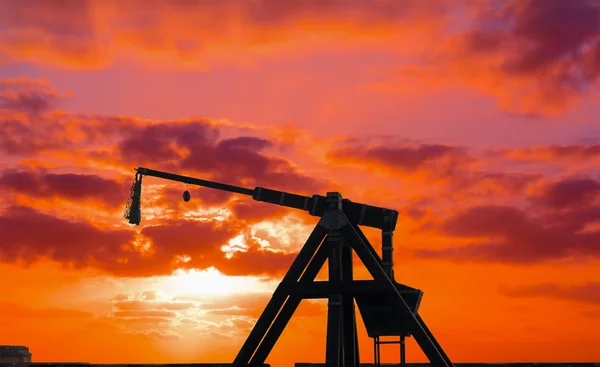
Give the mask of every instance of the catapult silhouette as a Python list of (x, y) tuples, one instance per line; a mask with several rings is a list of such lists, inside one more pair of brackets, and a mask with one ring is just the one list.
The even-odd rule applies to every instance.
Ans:
[[(295, 259), (238, 353), (233, 363), (233, 367), (262, 366), (302, 299), (328, 298), (328, 307), (326, 349), (326, 367), (360, 367), (360, 362), (354, 299), (364, 321), (368, 336), (374, 339), (374, 366), (380, 366), (380, 344), (400, 343), (400, 363), (405, 366), (405, 337), (413, 336), (433, 367), (455, 367), (418, 313), (423, 291), (395, 282), (392, 254), (393, 250), (393, 236), (398, 216), (398, 211), (344, 200), (339, 192), (328, 192), (326, 196), (316, 195), (310, 197), (258, 187), (251, 189), (164, 172), (141, 167), (137, 169), (125, 215), (131, 224), (139, 225), (141, 220), (140, 201), (143, 175), (149, 176), (251, 196), (254, 200), (304, 210), (320, 219)], [(382, 234), (382, 254), (381, 259), (358, 226), (365, 226), (380, 229)], [(352, 250), (356, 253), (374, 280), (353, 280)], [(328, 281), (314, 281), (316, 276), (324, 265), (328, 259)], [(385, 336), (396, 336), (400, 339), (395, 342), (379, 340)], [(185, 201), (190, 201), (190, 193), (186, 190), (183, 196)]]

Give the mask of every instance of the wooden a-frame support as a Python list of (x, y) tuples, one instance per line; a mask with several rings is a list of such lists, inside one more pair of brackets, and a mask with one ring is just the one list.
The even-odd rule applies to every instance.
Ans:
[[(432, 367), (454, 367), (420, 316), (412, 311), (382, 266), (382, 261), (357, 225), (350, 222), (342, 210), (342, 198), (340, 193), (327, 193), (327, 209), (305, 243), (259, 318), (233, 362), (233, 367), (262, 366), (302, 299), (307, 298), (328, 298), (327, 338), (326, 345), (326, 367), (360, 367), (360, 362), (354, 300), (353, 294), (376, 290), (391, 294), (395, 308), (405, 321), (407, 328), (431, 363)], [(352, 254), (354, 250), (375, 281), (363, 281), (353, 280)], [(328, 259), (329, 281), (313, 281)]]

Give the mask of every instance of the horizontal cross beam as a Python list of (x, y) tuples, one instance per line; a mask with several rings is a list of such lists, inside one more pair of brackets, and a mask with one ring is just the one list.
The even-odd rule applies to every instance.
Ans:
[[(332, 294), (343, 294), (356, 295), (368, 293), (381, 293), (389, 291), (389, 285), (384, 283), (371, 280), (355, 280), (351, 282), (322, 281), (304, 282), (282, 282), (280, 286), (285, 293), (305, 299), (313, 299), (326, 298)], [(404, 285), (397, 283), (398, 292), (402, 295), (413, 295), (417, 293), (422, 293), (420, 290)]]

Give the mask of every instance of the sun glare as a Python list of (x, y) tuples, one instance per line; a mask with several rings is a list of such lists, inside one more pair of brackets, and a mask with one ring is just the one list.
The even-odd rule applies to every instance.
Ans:
[(212, 267), (205, 270), (198, 270), (192, 269), (188, 270), (178, 269), (171, 277), (165, 277), (163, 284), (160, 284), (160, 288), (172, 295), (217, 295), (259, 291), (269, 288), (266, 284), (260, 282), (256, 279), (249, 277), (235, 277), (224, 275), (215, 268)]
[(226, 254), (226, 258), (230, 259), (232, 257), (234, 253), (240, 251), (244, 252), (248, 249), (248, 245), (245, 242), (244, 237), (243, 235), (239, 235), (229, 240), (228, 244), (222, 246), (221, 249)]
[(194, 210), (187, 210), (182, 216), (183, 219), (190, 220), (210, 221), (214, 220), (217, 221), (222, 222), (231, 217), (233, 214), (228, 208), (222, 207), (205, 207), (199, 206)]
[(262, 247), (271, 246), (271, 240), (275, 243), (276, 247), (284, 249), (288, 251), (298, 250), (304, 243), (312, 230), (313, 225), (300, 222), (295, 214), (289, 214), (278, 220), (265, 221), (252, 225), (250, 232), (253, 238), (257, 239)]

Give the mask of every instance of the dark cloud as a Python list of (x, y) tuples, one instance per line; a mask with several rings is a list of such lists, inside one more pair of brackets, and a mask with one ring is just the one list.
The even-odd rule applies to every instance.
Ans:
[[(95, 160), (100, 162), (129, 168), (140, 166), (219, 181), (225, 183), (241, 185), (251, 188), (259, 186), (306, 194), (311, 194), (323, 191), (323, 183), (319, 180), (301, 173), (291, 162), (281, 158), (272, 157), (262, 151), (276, 145), (273, 141), (263, 138), (244, 136), (219, 140), (220, 129), (207, 120), (201, 119), (173, 121), (141, 121), (134, 118), (117, 118), (77, 115), (65, 115), (62, 120), (48, 120), (34, 128), (29, 123), (0, 116), (0, 149), (11, 155), (34, 156), (56, 150), (72, 149), (79, 158)], [(220, 204), (226, 202), (232, 195), (226, 192), (205, 189), (187, 188), (196, 192), (207, 204)], [(89, 149), (100, 144), (105, 145), (105, 150)], [(65, 125), (69, 125), (69, 132), (75, 133), (77, 137), (67, 134)]]
[[(186, 121), (182, 123), (174, 121), (165, 121), (160, 123), (148, 125), (138, 125), (123, 132), (125, 136), (118, 144), (117, 149), (123, 159), (127, 161), (138, 161), (143, 166), (149, 163), (159, 164), (165, 162), (170, 162), (178, 160), (182, 158), (182, 153), (177, 151), (177, 147), (192, 149), (196, 147), (214, 144), (219, 135), (219, 130), (208, 121), (202, 120), (195, 121)], [(212, 157), (202, 157), (202, 160), (209, 159)], [(97, 134), (98, 130), (93, 132)]]
[(545, 161), (552, 162), (556, 161), (565, 162), (585, 162), (600, 157), (600, 144), (572, 144), (568, 145), (542, 145), (525, 148), (505, 148), (490, 152), (491, 155), (502, 156), (513, 159), (527, 161)]
[[(275, 146), (272, 141), (262, 138), (244, 136), (219, 140), (219, 129), (207, 121), (177, 122), (166, 121), (147, 126), (143, 126), (125, 133), (125, 137), (118, 144), (117, 150), (124, 161), (133, 162), (140, 166), (152, 167), (189, 172), (198, 172), (220, 182), (235, 184), (246, 182), (246, 186), (270, 186), (277, 189), (308, 192), (320, 189), (321, 185), (317, 180), (300, 173), (287, 160), (267, 156), (262, 150)], [(200, 195), (206, 202), (217, 202), (228, 199), (231, 195), (226, 193), (214, 193), (214, 190), (200, 190)]]
[(495, 197), (520, 197), (530, 188), (544, 178), (544, 174), (504, 171), (506, 172), (496, 171), (488, 171), (464, 170), (454, 175), (449, 183), (450, 190), (454, 193), (460, 193), (474, 197), (480, 197), (484, 198)]
[(543, 147), (544, 146), (537, 148), (546, 151), (551, 158), (562, 158), (585, 159), (595, 158), (600, 156), (600, 144), (578, 145), (573, 144), (571, 145), (551, 145)]
[(221, 172), (221, 176), (228, 177), (259, 177), (264, 175), (267, 171), (270, 162), (269, 158), (258, 153), (266, 148), (272, 146), (270, 142), (263, 139), (244, 137), (230, 139), (225, 139), (213, 145), (196, 145), (190, 146), (190, 155), (182, 161), (182, 167), (197, 170), (203, 172)]
[[(0, 123), (7, 128), (0, 130), (0, 148), (10, 154), (32, 157), (68, 149), (79, 159), (97, 159), (99, 163), (122, 167), (142, 166), (249, 187), (261, 186), (301, 193), (320, 192), (321, 182), (302, 173), (289, 161), (269, 156), (264, 150), (274, 147), (276, 143), (268, 139), (248, 136), (220, 139), (220, 128), (204, 118), (173, 121), (145, 121), (131, 117), (116, 117), (58, 113), (53, 117), (43, 116), (33, 125), (31, 117), (17, 118), (4, 114), (0, 115)], [(22, 206), (10, 206), (0, 217), (3, 234), (0, 258), (7, 262), (25, 261), (31, 262), (43, 257), (80, 267), (90, 266), (121, 276), (144, 276), (169, 274), (176, 268), (208, 268), (214, 266), (228, 274), (274, 276), (287, 269), (294, 255), (262, 249), (248, 234), (243, 234), (250, 248), (227, 259), (221, 249), (230, 239), (243, 232), (247, 225), (262, 219), (272, 218), (282, 213), (282, 208), (246, 200), (234, 200), (231, 207), (234, 217), (228, 224), (217, 225), (215, 221), (162, 221), (161, 225), (142, 228), (141, 235), (152, 242), (151, 253), (145, 253), (134, 240), (135, 232), (96, 228), (84, 221), (72, 222)], [(92, 174), (62, 173), (66, 170), (60, 166), (56, 171), (45, 169), (5, 169), (0, 172), (0, 187), (8, 193), (21, 193), (37, 198), (59, 198), (75, 201), (93, 201), (106, 203), (112, 208), (124, 205), (130, 189), (131, 180), (123, 183)], [(190, 187), (193, 195), (200, 198), (203, 205), (225, 205), (232, 194), (210, 189)], [(171, 208), (175, 198), (180, 206), (182, 186), (175, 195), (175, 183), (147, 176), (144, 182), (172, 184), (161, 193), (165, 204)], [(33, 90), (47, 84), (30, 80), (23, 81), (2, 79), (0, 85), (7, 89), (19, 86)]]
[(386, 146), (363, 143), (346, 145), (332, 149), (327, 153), (327, 157), (333, 162), (355, 164), (367, 167), (378, 166), (407, 173), (412, 173), (420, 171), (433, 173), (439, 176), (451, 176), (459, 165), (466, 163), (469, 159), (466, 149), (462, 147), (439, 144), (401, 145), (394, 145)]
[[(90, 1), (78, 1), (50, 0), (46, 1), (28, 0), (9, 0), (4, 4), (6, 12), (0, 18), (3, 26), (10, 28), (34, 28), (39, 27), (45, 29), (54, 34), (72, 37), (93, 35), (90, 14)], [(48, 16), (49, 13), (57, 13), (53, 16)]]
[[(232, 199), (233, 194), (229, 192), (196, 186), (182, 185), (176, 188), (177, 184), (171, 184), (171, 185), (165, 188), (162, 192), (162, 203), (170, 207), (189, 208), (190, 204), (194, 205), (199, 202), (204, 205), (211, 206), (223, 206), (224, 209), (227, 203)], [(148, 184), (149, 182), (156, 183), (163, 182), (170, 183), (161, 179), (151, 178), (145, 178), (144, 183)], [(187, 191), (192, 195), (189, 203), (183, 202), (183, 191)]]
[(568, 301), (573, 301), (597, 305), (600, 305), (600, 283), (596, 282), (590, 282), (572, 286), (564, 286), (548, 283), (529, 286), (525, 286), (514, 288), (505, 288), (501, 289), (501, 292), (506, 295), (512, 297), (542, 297), (551, 298)]
[(263, 220), (279, 218), (291, 210), (281, 206), (265, 203), (258, 202), (250, 199), (234, 200), (229, 206), (235, 217), (248, 222), (259, 222)]
[(106, 263), (116, 262), (119, 255), (123, 253), (122, 246), (133, 240), (133, 232), (122, 230), (99, 229), (85, 222), (72, 222), (39, 212), (30, 208), (19, 206), (10, 206), (0, 216), (0, 232), (2, 236), (0, 240), (0, 259), (6, 262), (14, 262), (20, 259), (30, 263), (41, 257), (47, 257), (60, 262), (83, 266), (91, 265), (98, 261)]
[(0, 79), (0, 152), (10, 155), (30, 155), (53, 149), (66, 149), (72, 147), (71, 142), (65, 138), (65, 127), (43, 114), (52, 110), (57, 106), (58, 101), (65, 97), (65, 96), (56, 91), (45, 81), (25, 78), (14, 78), (12, 79)]
[(35, 115), (51, 110), (53, 100), (57, 98), (53, 94), (36, 91), (37, 92), (29, 92), (7, 93), (0, 94), (0, 109), (5, 109), (17, 111), (28, 112)]
[(424, 218), (427, 214), (427, 210), (425, 209), (414, 206), (406, 206), (399, 212), (402, 214), (411, 218), (415, 220), (419, 220)]
[(22, 170), (5, 170), (0, 172), (0, 187), (16, 192), (42, 198), (57, 197), (75, 201), (82, 200), (92, 200), (105, 203), (113, 207), (124, 205), (126, 201), (130, 183), (122, 183), (112, 180), (103, 178), (97, 175), (64, 173), (59, 174), (55, 173), (50, 173), (45, 170), (28, 171)]
[(543, 178), (543, 174), (533, 173), (525, 173), (503, 172), (492, 172), (480, 174), (478, 178), (480, 181), (489, 182), (500, 187), (506, 191), (506, 192), (522, 194), (527, 187)]
[[(142, 228), (141, 234), (152, 241), (152, 254), (139, 253), (134, 243), (134, 232), (127, 230), (100, 229), (82, 221), (74, 222), (54, 217), (26, 207), (11, 206), (0, 217), (0, 230), (2, 234), (0, 250), (0, 260), (11, 263), (21, 260), (30, 263), (44, 257), (79, 267), (94, 267), (119, 276), (139, 277), (171, 274), (176, 268), (192, 268), (205, 269), (213, 266), (228, 275), (245, 275), (278, 276), (288, 268), (295, 255), (269, 251), (261, 248), (249, 236), (246, 241), (251, 247), (245, 252), (238, 252), (229, 260), (220, 248), (243, 229), (235, 223), (217, 225), (213, 222), (185, 221), (163, 221), (161, 225)], [(121, 295), (119, 305), (133, 307), (140, 304), (139, 301), (130, 301), (126, 295)], [(179, 304), (168, 307), (185, 307), (190, 306)], [(188, 262), (182, 261), (185, 256), (190, 258)]]
[(8, 155), (35, 155), (52, 150), (68, 149), (73, 147), (73, 143), (69, 140), (64, 138), (63, 134), (64, 130), (61, 125), (43, 126), (34, 127), (19, 120), (11, 116), (5, 116), (0, 111), (0, 151)]
[[(220, 139), (220, 127), (209, 120), (200, 118), (192, 119), (157, 121), (147, 121), (131, 117), (118, 117), (60, 113), (53, 117), (46, 116), (34, 119), (19, 117), (9, 113), (0, 113), (0, 150), (8, 154), (32, 157), (68, 149), (80, 159), (129, 168), (140, 166), (216, 180), (226, 183), (248, 186), (262, 186), (289, 191), (312, 194), (323, 190), (322, 182), (301, 172), (290, 162), (284, 159), (269, 156), (267, 150), (279, 144), (269, 139), (249, 136)], [(0, 88), (28, 88), (37, 93), (48, 86), (43, 82), (26, 79), (22, 80), (0, 79)], [(225, 202), (232, 196), (228, 193), (201, 189), (197, 191), (204, 202), (218, 204)], [(83, 176), (55, 176), (47, 175), (42, 178), (56, 190), (67, 182), (54, 182), (63, 179), (73, 183), (84, 180)], [(60, 194), (82, 195), (86, 185), (74, 185)], [(11, 104), (19, 112), (28, 112), (30, 107), (23, 104)], [(89, 186), (99, 184), (98, 180), (92, 182), (89, 176), (86, 182)], [(115, 185), (105, 187), (102, 192), (106, 192)], [(9, 96), (16, 95), (11, 89)]]
[(249, 180), (249, 184), (253, 186), (264, 186), (282, 190), (292, 190), (296, 192), (308, 192), (320, 189), (321, 185), (315, 179), (297, 172), (295, 168), (287, 160), (267, 156), (261, 151), (274, 145), (272, 142), (266, 139), (250, 137), (239, 137), (231, 139), (224, 139), (212, 145), (201, 144), (188, 146), (191, 153), (180, 162), (182, 168), (211, 174), (216, 179), (233, 183), (239, 183), (243, 180)]
[[(152, 256), (158, 259), (172, 259), (174, 255), (189, 256), (191, 260), (177, 265), (182, 268), (195, 268), (204, 269), (213, 266), (225, 274), (234, 275), (277, 276), (286, 271), (296, 255), (271, 251), (261, 248), (249, 235), (244, 238), (249, 247), (246, 252), (237, 252), (228, 260), (220, 248), (239, 233), (241, 229), (233, 224), (222, 224), (217, 227), (212, 223), (178, 221), (157, 226), (147, 227), (142, 230), (143, 234), (152, 240), (156, 253)], [(144, 267), (151, 264), (145, 263), (139, 263)]]
[(44, 82), (23, 78), (16, 78), (14, 79), (0, 79), (0, 110), (7, 110), (27, 113), (36, 116), (42, 113), (52, 110), (64, 96), (50, 87), (50, 85)]
[[(460, 47), (454, 44), (457, 60), (462, 59), (477, 63), (498, 78), (494, 93), (502, 90), (506, 99), (514, 99), (514, 104), (518, 103), (519, 98), (534, 98), (547, 107), (564, 108), (572, 97), (588, 92), (593, 89), (600, 73), (600, 4), (594, 0), (510, 0), (506, 1), (481, 2), (475, 19), (471, 26), (458, 37)], [(480, 75), (481, 80), (487, 79)], [(534, 111), (530, 109), (525, 113)]]
[(297, 255), (296, 253), (275, 252), (268, 249), (261, 249), (255, 245), (251, 245), (249, 250), (245, 252), (236, 252), (231, 259), (215, 266), (226, 274), (239, 276), (248, 275), (279, 278), (286, 273)]
[(560, 209), (577, 206), (586, 206), (595, 201), (600, 195), (600, 182), (589, 178), (570, 178), (549, 184), (544, 190), (543, 194), (539, 197), (539, 201), (544, 205), (556, 209)]
[(326, 155), (334, 165), (339, 163), (357, 165), (368, 170), (377, 169), (390, 172), (405, 181), (413, 176), (425, 178), (429, 184), (443, 183), (447, 191), (441, 195), (467, 195), (472, 198), (499, 197), (513, 197), (522, 196), (525, 191), (544, 178), (544, 174), (533, 172), (524, 172), (505, 170), (495, 165), (494, 160), (486, 160), (485, 154), (481, 155), (465, 147), (441, 144), (420, 144), (415, 142), (392, 140), (385, 144), (369, 145), (369, 139), (346, 139), (341, 146), (330, 150)]
[[(555, 86), (579, 90), (596, 78), (600, 70), (597, 57), (600, 53), (598, 38), (600, 34), (600, 8), (595, 0), (574, 0), (567, 2), (559, 0), (527, 0), (510, 2), (497, 13), (510, 29), (504, 40), (499, 39), (487, 47), (501, 47), (508, 42), (515, 42), (520, 52), (504, 62), (503, 69), (508, 74), (538, 74), (543, 71), (559, 71), (553, 77)], [(592, 57), (589, 63), (585, 63), (586, 56)], [(569, 67), (578, 67), (574, 72)]]
[(518, 208), (509, 206), (488, 206), (471, 207), (458, 213), (443, 221), (430, 225), (434, 230), (451, 237), (470, 239), (472, 243), (459, 247), (452, 247), (440, 250), (424, 249), (414, 251), (420, 256), (453, 259), (462, 261), (485, 262), (500, 262), (520, 264), (528, 264), (573, 257), (600, 257), (600, 232), (582, 231), (586, 224), (591, 223), (600, 219), (600, 210), (581, 209), (572, 211), (561, 216), (555, 216), (553, 212), (546, 215), (532, 215)]
[(445, 218), (431, 217), (423, 223), (423, 229), (447, 236), (450, 242), (452, 238), (459, 238), (468, 245), (454, 246), (443, 249), (421, 249), (414, 251), (422, 257), (448, 258), (462, 261), (485, 262), (500, 262), (520, 264), (529, 264), (571, 258), (600, 258), (600, 232), (593, 226), (600, 222), (600, 204), (598, 200), (600, 193), (600, 182), (591, 178), (573, 177), (538, 184), (530, 197), (523, 191), (518, 198), (522, 206), (498, 205), (477, 205), (468, 207)]
[(235, 227), (233, 223), (216, 224), (212, 222), (188, 221), (180, 220), (178, 221), (162, 221), (160, 225), (152, 226), (148, 226), (142, 229), (142, 234), (150, 239), (156, 252), (153, 256), (162, 259), (168, 258), (175, 254), (193, 257), (193, 262), (190, 266), (196, 265), (200, 268), (206, 268), (212, 266), (211, 261), (224, 256), (220, 248), (231, 238), (237, 234), (239, 229)]
[[(126, 4), (115, 2), (104, 3), (100, 11), (96, 2), (88, 0), (74, 1), (61, 1), (9, 0), (3, 2), (0, 14), (0, 58), (9, 61), (27, 61), (58, 66), (89, 69), (106, 67), (112, 63), (115, 46), (141, 58), (146, 58), (149, 50), (159, 54), (168, 54), (189, 65), (196, 55), (206, 55), (201, 60), (223, 60), (223, 56), (214, 55), (214, 43), (220, 51), (225, 47), (232, 47), (237, 51), (230, 54), (252, 53), (253, 46), (294, 41), (297, 37), (297, 23), (305, 23), (309, 26), (303, 32), (334, 34), (345, 38), (350, 31), (356, 37), (367, 37), (384, 27), (391, 31), (406, 30), (413, 21), (442, 19), (454, 5), (442, 0), (429, 0), (426, 6), (419, 0), (407, 0), (400, 2), (343, 1), (337, 0), (325, 3), (312, 0), (289, 3), (284, 6), (277, 0), (242, 2), (230, 0), (215, 1), (146, 1), (132, 0)], [(158, 38), (153, 36), (157, 30), (171, 28), (172, 32), (164, 33)], [(187, 24), (184, 31), (170, 25)], [(230, 32), (234, 25), (241, 32)], [(37, 40), (43, 35), (45, 42)]]

